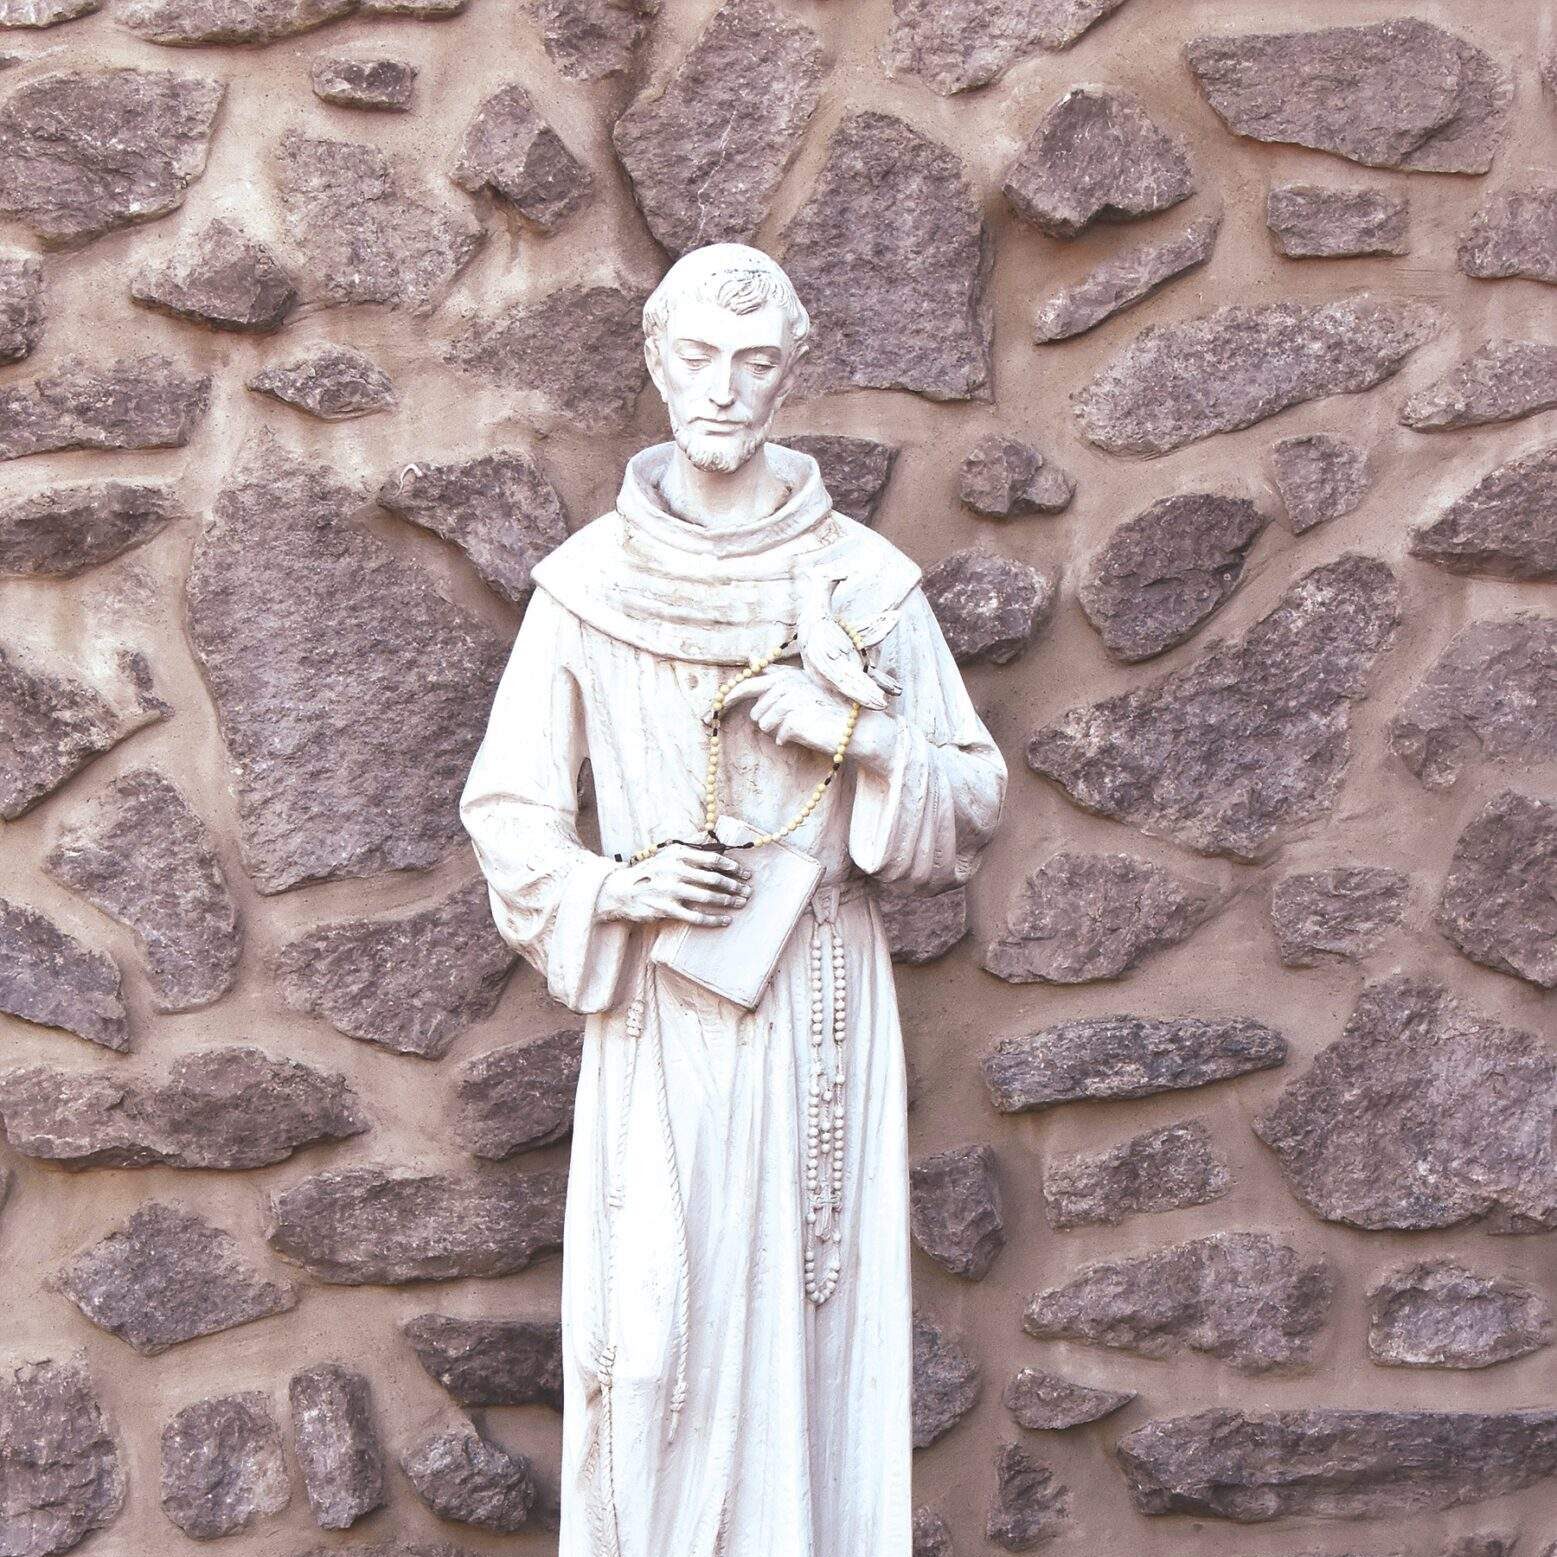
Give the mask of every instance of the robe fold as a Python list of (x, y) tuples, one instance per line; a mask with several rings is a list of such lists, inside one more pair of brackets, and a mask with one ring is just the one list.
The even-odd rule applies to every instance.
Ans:
[[(904, 1064), (891, 967), (871, 879), (937, 891), (965, 882), (999, 820), (1007, 768), (972, 706), (909, 560), (879, 536), (834, 511), (812, 457), (769, 444), (767, 454), (791, 492), (777, 512), (734, 529), (704, 529), (666, 510), (656, 485), (674, 446), (662, 443), (631, 460), (615, 510), (581, 529), (543, 563), (461, 802), (502, 936), (545, 976), (552, 997), (587, 1016), (570, 1157), (562, 1275), (564, 1412), (559, 1557), (911, 1557), (911, 1327)], [(901, 684), (890, 764), (879, 774), (848, 761), (816, 811), (788, 841), (823, 862), (822, 885), (790, 938), (757, 1008), (747, 1011), (647, 962), (654, 927), (601, 920), (598, 893), (617, 860), (653, 842), (701, 835), (705, 709), (730, 670), (782, 643), (798, 619), (797, 576), (816, 566), (840, 580), (834, 604), (846, 621), (899, 611), (875, 655)], [(846, 1071), (837, 1288), (820, 1304), (805, 1292), (807, 1113), (815, 1057), (833, 1062), (832, 1014), (839, 1011)], [(724, 720), (721, 810), (767, 832), (789, 822), (826, 769), (828, 757), (763, 735), (740, 704)], [(578, 774), (591, 763), (602, 853), (580, 841)], [(825, 1003), (827, 1040), (813, 1055), (813, 1003)]]

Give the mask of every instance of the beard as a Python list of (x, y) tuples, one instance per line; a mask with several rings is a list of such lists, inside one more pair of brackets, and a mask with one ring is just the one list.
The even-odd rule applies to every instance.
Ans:
[(693, 465), (700, 470), (719, 473), (730, 473), (740, 469), (765, 441), (774, 418), (772, 413), (760, 423), (746, 425), (737, 432), (718, 435), (704, 433), (672, 414), (671, 419), (675, 442)]

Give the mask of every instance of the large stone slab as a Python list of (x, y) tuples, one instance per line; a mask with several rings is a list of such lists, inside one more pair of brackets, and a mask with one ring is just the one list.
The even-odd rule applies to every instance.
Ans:
[(138, 304), (221, 330), (261, 333), (279, 330), (298, 301), (296, 290), (277, 260), (266, 247), (229, 222), (216, 218), (161, 260), (144, 265), (131, 277), (130, 296)]
[(1232, 1182), (1228, 1169), (1213, 1149), (1210, 1131), (1203, 1121), (1192, 1120), (1145, 1132), (1112, 1149), (1052, 1158), (1046, 1166), (1041, 1186), (1049, 1225), (1064, 1231), (1085, 1226), (1113, 1226), (1129, 1215), (1164, 1211), (1208, 1203), (1228, 1193)]
[(1468, 276), (1484, 279), (1523, 278), (1557, 284), (1557, 184), (1511, 189), (1491, 195), (1478, 210), (1458, 246), (1459, 267)]
[(400, 1466), (422, 1499), (441, 1518), (510, 1534), (530, 1525), (539, 1494), (532, 1466), (525, 1456), (512, 1453), (487, 1438), (468, 1423), (461, 1427), (429, 1434), (400, 1456)]
[(1185, 1416), (1152, 1420), (1122, 1437), (1116, 1451), (1136, 1508), (1145, 1515), (1181, 1513), (1252, 1523), (1283, 1517), (1377, 1517), (1453, 1507), (1534, 1485), (1557, 1473), (1557, 1410), (1529, 1409), (1500, 1412), (1314, 1409), (1251, 1411), (1217, 1408)]
[(241, 942), (238, 914), (208, 828), (176, 787), (156, 770), (141, 768), (125, 773), (97, 795), (86, 812), (76, 812), (43, 862), (48, 873), (133, 932), (144, 959), (155, 1010), (170, 1012), (195, 1009), (219, 999), (234, 983)]
[(308, 881), (428, 866), (460, 839), (457, 798), (483, 731), (487, 704), (504, 662), (505, 646), (495, 634), (441, 597), (423, 572), (402, 562), (350, 517), (360, 500), (323, 466), (307, 463), (266, 437), (252, 441), (226, 479), (195, 553), (187, 588), (189, 627), (236, 771), (243, 859), (259, 890), (271, 894)]
[(121, 227), (165, 216), (183, 203), (187, 189), (204, 171), (215, 118), (224, 90), (221, 81), (171, 72), (123, 67), (63, 71), (41, 76), (15, 89), (0, 106), (0, 212), (21, 222), (49, 247), (75, 247)]
[(1226, 307), (1191, 321), (1151, 326), (1109, 360), (1091, 382), (1070, 397), (1084, 437), (1114, 454), (1160, 455), (1217, 433), (1240, 430), (1305, 401), (1368, 390), (1397, 372), (1411, 352), (1438, 332), (1440, 316), (1425, 303), (1361, 293), (1316, 305), (1289, 301)]
[(817, 34), (766, 0), (727, 0), (711, 17), (689, 52), (665, 79), (643, 91), (615, 124), (611, 136), (650, 231), (673, 256), (709, 242), (749, 242), (767, 214), (776, 188), (799, 148), (807, 124), (818, 103), (827, 63)]
[(1485, 1367), (1530, 1354), (1552, 1343), (1553, 1321), (1550, 1303), (1535, 1289), (1516, 1278), (1487, 1275), (1440, 1256), (1393, 1270), (1368, 1289), (1368, 1352), (1374, 1362), (1386, 1365), (1470, 1369)]
[(822, 479), (835, 509), (863, 523), (870, 524), (891, 474), (898, 452), (898, 446), (865, 438), (836, 434), (803, 434), (782, 438), (784, 446), (809, 454), (817, 460)]
[(1375, 188), (1326, 186), (1307, 183), (1289, 183), (1271, 187), (1266, 198), (1266, 222), (1278, 252), (1287, 258), (1326, 258), (1405, 254), (1409, 247), (1409, 203), (1406, 196)]
[(0, 365), (20, 361), (30, 354), (42, 337), (45, 320), (43, 265), (37, 257), (19, 252), (0, 250)]
[(1026, 1368), (1015, 1374), (1003, 1393), (1002, 1401), (1022, 1426), (1030, 1430), (1059, 1431), (1098, 1420), (1120, 1409), (1136, 1398), (1135, 1392), (1106, 1390), (1080, 1384), (1048, 1372)]
[(290, 1486), (281, 1437), (264, 1393), (256, 1391), (202, 1400), (176, 1413), (161, 1435), (161, 1505), (166, 1516), (193, 1540), (208, 1540), (237, 1533), (262, 1516), (279, 1512), (290, 1502)]
[(1052, 1541), (1065, 1532), (1069, 1524), (1070, 1500), (1069, 1489), (1056, 1481), (1052, 1469), (1035, 1460), (1019, 1445), (1001, 1445), (996, 1456), (996, 1501), (986, 1520), (985, 1533), (990, 1541), (1007, 1551), (1024, 1552)]
[(1002, 1212), (996, 1152), (987, 1144), (947, 1149), (916, 1160), (910, 1167), (910, 1225), (914, 1242), (924, 1254), (944, 1270), (970, 1280), (983, 1280), (1006, 1241)]
[(1288, 1044), (1278, 1032), (1252, 1019), (1163, 1018), (1120, 1015), (1064, 1022), (1031, 1035), (1005, 1038), (983, 1057), (983, 1073), (994, 1107), (1002, 1112), (1025, 1112), (1075, 1100), (1141, 1097), (1208, 1084), (1285, 1063)]
[(341, 346), (326, 344), (295, 358), (260, 369), (246, 380), (246, 387), (320, 419), (338, 421), (393, 409), (399, 401), (389, 376), (363, 354)]
[(1399, 619), (1398, 588), (1390, 568), (1374, 558), (1348, 553), (1301, 576), (1240, 639), (1218, 642), (1192, 664), (1127, 692), (1070, 710), (1032, 735), (1027, 747), (1028, 766), (1056, 782), (1078, 806), (1207, 853), (1251, 861), (1267, 856), (1297, 829), (1331, 813), (1345, 778), (1350, 757), (1350, 705), (1364, 696), (1375, 659), (1391, 644)]
[(932, 894), (885, 890), (879, 892), (877, 901), (893, 962), (921, 965), (942, 957), (968, 934), (967, 893), (964, 887), (956, 887), (943, 892)]
[(455, 182), (472, 193), (485, 189), (504, 200), (531, 226), (544, 234), (555, 231), (590, 200), (593, 178), (536, 110), (531, 98), (521, 85), (511, 84), (484, 100), (461, 142), (453, 174)]
[(560, 1250), (567, 1173), (554, 1171), (496, 1177), (416, 1175), (367, 1167), (314, 1174), (273, 1199), (269, 1243), (283, 1256), (305, 1266), (317, 1279), (341, 1285), (381, 1284), (505, 1275), (527, 1268), (535, 1259)]
[(369, 1128), (352, 1090), (339, 1075), (321, 1072), (297, 1061), (273, 1058), (253, 1046), (214, 1047), (178, 1056), (162, 1083), (106, 1071), (78, 1071), (39, 1066), (0, 1073), (0, 1116), (11, 1150), (72, 1168), (162, 1165), (201, 1169), (251, 1169), (282, 1161), (306, 1145), (356, 1136)]
[(1057, 595), (1058, 578), (1026, 563), (965, 547), (943, 558), (923, 574), (922, 587), (957, 663), (985, 662), (1004, 666), (1022, 654), (1052, 615)]
[(559, 73), (572, 80), (598, 80), (630, 69), (653, 18), (659, 11), (661, 0), (535, 0), (534, 13), (540, 23), (545, 51)]
[(363, 1374), (329, 1362), (295, 1372), (288, 1387), (294, 1446), (314, 1522), (323, 1529), (346, 1529), (385, 1502), (384, 1459), (372, 1413), (369, 1382)]
[(1439, 982), (1396, 975), (1365, 987), (1341, 1036), (1254, 1121), (1255, 1132), (1276, 1153), (1291, 1192), (1320, 1217), (1366, 1229), (1410, 1230), (1445, 1227), (1484, 1217), (1491, 1231), (1518, 1232), (1557, 1228), (1557, 1150), (1549, 1127), (1557, 1096), (1557, 1055), (1532, 1034), (1501, 1025), (1462, 1007)]
[(1053, 856), (1018, 887), (1007, 913), (1006, 933), (987, 947), (982, 966), (1007, 982), (1079, 983), (1120, 976), (1148, 954), (1183, 942), (1214, 910), (1216, 903), (1213, 892), (1134, 855), (1121, 854), (1084, 854), (1066, 851)]
[(290, 1283), (264, 1280), (241, 1254), (230, 1234), (195, 1215), (161, 1202), (147, 1202), (121, 1227), (81, 1253), (58, 1274), (58, 1286), (92, 1322), (122, 1340), (143, 1356), (157, 1355), (175, 1344), (268, 1317), (295, 1307), (298, 1295)]
[(109, 1049), (123, 1051), (131, 1047), (128, 1021), (121, 995), (119, 970), (110, 958), (87, 947), (35, 910), (0, 899), (0, 1012), (45, 1026), (60, 1028)]
[(1287, 967), (1314, 967), (1329, 959), (1357, 961), (1378, 947), (1388, 930), (1402, 921), (1409, 892), (1409, 881), (1403, 874), (1383, 866), (1350, 866), (1288, 875), (1274, 885), (1271, 896), (1271, 916), (1280, 961)]
[(455, 1083), (450, 1132), (456, 1143), (479, 1158), (497, 1160), (564, 1140), (571, 1131), (583, 1040), (582, 1029), (574, 1028), (492, 1050), (462, 1064)]
[(563, 1409), (561, 1327), (558, 1321), (471, 1319), (427, 1313), (407, 1321), (401, 1326), (424, 1369), (461, 1405), (478, 1406), (545, 1404)]
[(101, 0), (0, 0), (0, 27), (13, 28), (39, 28), (50, 27), (94, 13), (100, 8)]
[(1218, 1233), (1140, 1255), (1090, 1265), (1066, 1285), (1036, 1294), (1024, 1312), (1023, 1329), (1042, 1340), (1076, 1340), (1157, 1357), (1172, 1356), (1187, 1348), (1219, 1358), (1241, 1372), (1253, 1374), (1309, 1364), (1315, 1339), (1328, 1318), (1335, 1281), (1325, 1259), (1305, 1260), (1292, 1247), (1265, 1233)]
[(0, 576), (67, 578), (111, 560), (145, 542), (182, 515), (170, 484), (159, 482), (103, 481), (62, 483), (0, 501)]
[(1557, 442), (1551, 442), (1496, 467), (1432, 521), (1411, 530), (1408, 548), (1412, 555), (1456, 572), (1528, 581), (1557, 581)]
[(936, 401), (990, 398), (992, 319), (984, 291), (992, 253), (981, 215), (957, 155), (897, 117), (869, 110), (850, 116), (833, 133), (812, 193), (783, 232), (781, 262), (806, 305), (813, 326), (812, 347), (797, 372), (794, 392), (801, 397), (854, 388), (903, 389)]
[(935, 1318), (916, 1309), (913, 1318), (913, 1442), (915, 1449), (928, 1447), (949, 1432), (976, 1404), (981, 1386), (979, 1368), (955, 1337), (948, 1333)]
[(455, 15), (464, 9), (469, 0), (131, 0), (117, 13), (120, 23), (148, 41), (173, 46), (228, 44), (269, 44), (355, 13), (431, 19)]
[(1483, 50), (1432, 23), (1412, 17), (1395, 17), (1368, 25), (1261, 34), (1212, 35), (1191, 39), (1185, 48), (1190, 70), (1213, 109), (1233, 133), (1264, 141), (1287, 142), (1327, 152), (1367, 165), (1426, 172), (1487, 173), (1503, 140), (1514, 87), (1508, 72)]
[(1366, 451), (1333, 435), (1311, 433), (1284, 439), (1273, 446), (1271, 454), (1275, 485), (1293, 534), (1302, 534), (1314, 527), (1356, 510), (1366, 497), (1372, 478)]
[(1449, 369), (1447, 373), (1412, 396), (1401, 409), (1400, 421), (1418, 431), (1446, 430), (1513, 420), (1557, 407), (1557, 345), (1541, 341), (1500, 339), (1489, 341)]

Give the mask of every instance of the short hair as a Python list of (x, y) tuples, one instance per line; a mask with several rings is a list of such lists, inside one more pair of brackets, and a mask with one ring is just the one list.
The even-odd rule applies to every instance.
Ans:
[(739, 314), (751, 313), (769, 302), (782, 310), (793, 342), (802, 351), (810, 329), (810, 319), (786, 273), (771, 257), (759, 249), (740, 243), (713, 243), (689, 251), (672, 265), (643, 306), (642, 321), (645, 338), (658, 337), (667, 327), (672, 304), (679, 296), (714, 303)]

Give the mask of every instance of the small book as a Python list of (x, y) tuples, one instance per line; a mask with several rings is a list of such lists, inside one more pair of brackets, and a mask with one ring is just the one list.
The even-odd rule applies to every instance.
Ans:
[[(768, 985), (781, 954), (823, 874), (822, 862), (794, 847), (777, 841), (742, 850), (738, 856), (751, 870), (751, 895), (727, 925), (702, 926), (680, 921), (666, 921), (659, 930), (649, 952), (650, 959), (714, 993), (745, 1008), (754, 1010)], [(729, 834), (746, 828), (746, 824), (721, 818), (715, 834), (726, 843), (733, 841)]]

